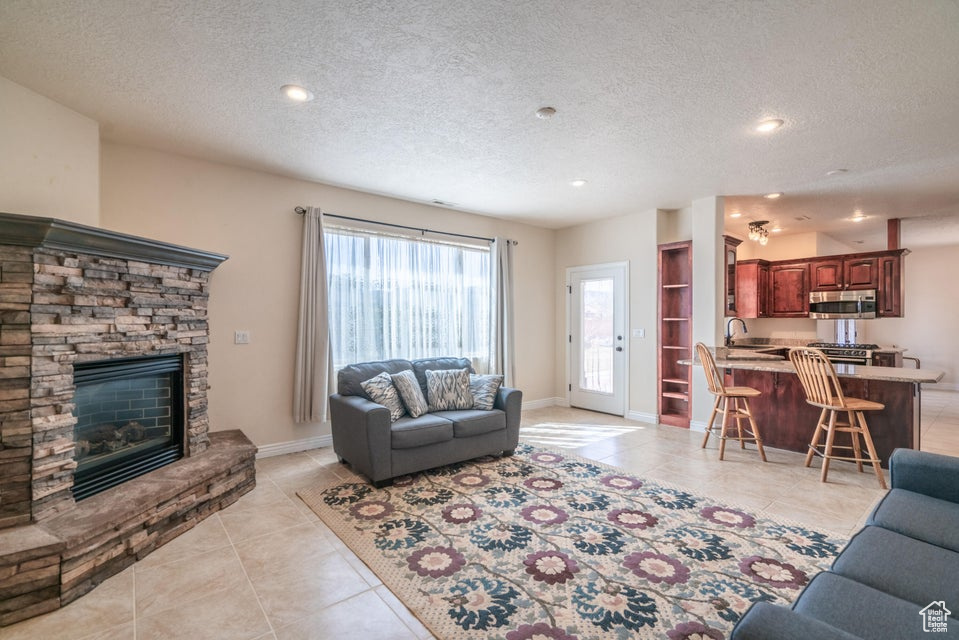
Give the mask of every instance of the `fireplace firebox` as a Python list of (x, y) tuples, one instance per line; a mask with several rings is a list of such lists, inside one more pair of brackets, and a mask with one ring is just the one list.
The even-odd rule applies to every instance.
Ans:
[(183, 356), (179, 354), (168, 355), (117, 359), (77, 364), (74, 369), (76, 423), (74, 430), (76, 469), (73, 490), (74, 499), (81, 500), (183, 457), (184, 409)]

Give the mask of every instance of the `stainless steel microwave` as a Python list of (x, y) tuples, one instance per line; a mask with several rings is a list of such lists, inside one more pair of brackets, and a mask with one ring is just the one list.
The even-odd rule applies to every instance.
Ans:
[(877, 290), (845, 290), (843, 291), (815, 291), (810, 293), (809, 317), (816, 319), (868, 319), (877, 317)]

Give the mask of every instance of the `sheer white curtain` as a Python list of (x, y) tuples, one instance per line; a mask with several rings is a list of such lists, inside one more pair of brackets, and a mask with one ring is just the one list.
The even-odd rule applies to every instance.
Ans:
[(504, 386), (512, 386), (515, 382), (514, 332), (513, 273), (512, 241), (504, 238), (495, 238), (492, 248), (491, 288), (494, 298), (492, 314), (492, 324), (491, 349), (492, 353), (491, 370), (504, 375)]
[(326, 421), (330, 387), (333, 380), (328, 321), (328, 294), (322, 213), (318, 207), (309, 207), (304, 215), (301, 261), (299, 309), (295, 363), (293, 411), (295, 423)]
[(491, 287), (489, 249), (345, 229), (329, 229), (325, 236), (330, 292), (330, 331), (335, 367), (352, 363), (392, 358), (409, 359), (440, 356), (458, 356), (471, 358), (477, 371), (487, 371), (490, 358)]

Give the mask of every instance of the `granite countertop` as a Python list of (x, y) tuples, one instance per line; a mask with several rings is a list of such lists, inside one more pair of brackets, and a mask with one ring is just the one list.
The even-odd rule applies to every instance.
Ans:
[[(764, 371), (776, 373), (787, 373), (796, 374), (792, 364), (779, 356), (761, 353), (751, 349), (738, 349), (734, 348), (718, 347), (709, 347), (715, 356), (717, 367), (721, 368)], [(873, 380), (914, 383), (936, 383), (944, 377), (944, 372), (931, 370), (867, 365), (833, 364), (838, 377), (848, 377)], [(679, 360), (680, 365), (700, 365), (699, 358)]]
[[(789, 348), (801, 346), (805, 346), (818, 340), (806, 338), (802, 339), (792, 338), (741, 338), (733, 340), (731, 347), (745, 347), (751, 349), (761, 346), (765, 346), (771, 348)], [(874, 352), (893, 352), (904, 353), (909, 349), (894, 345), (878, 345)]]

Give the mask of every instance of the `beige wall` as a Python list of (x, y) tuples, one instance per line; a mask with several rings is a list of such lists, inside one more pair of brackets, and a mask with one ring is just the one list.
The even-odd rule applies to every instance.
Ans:
[[(484, 236), (502, 235), (517, 240), (515, 269), (517, 386), (523, 390), (525, 402), (550, 398), (554, 395), (555, 343), (554, 231), (479, 216), (128, 146), (104, 143), (102, 150), (102, 227), (231, 255), (214, 273), (211, 282), (210, 413), (213, 430), (240, 428), (259, 446), (328, 435), (327, 424), (295, 425), (292, 420), (292, 384), (295, 341), (301, 219), (291, 211), (295, 205), (315, 205), (334, 213)], [(250, 330), (252, 339), (249, 345), (233, 345), (234, 330)]]
[(0, 140), (2, 144), (0, 155), (0, 212), (59, 218), (93, 226), (99, 223), (99, 128), (96, 122), (0, 76)]
[[(656, 384), (657, 246), (657, 229), (660, 216), (670, 220), (672, 231), (683, 227), (684, 221), (667, 213), (652, 210), (612, 218), (558, 230), (556, 236), (555, 290), (559, 292), (555, 304), (556, 336), (566, 336), (566, 311), (567, 297), (562, 293), (568, 267), (624, 261), (629, 262), (629, 384), (627, 410), (646, 419), (657, 416)], [(555, 379), (556, 397), (566, 397), (566, 342), (560, 338), (555, 345)], [(645, 329), (645, 338), (632, 338), (633, 329)]]

